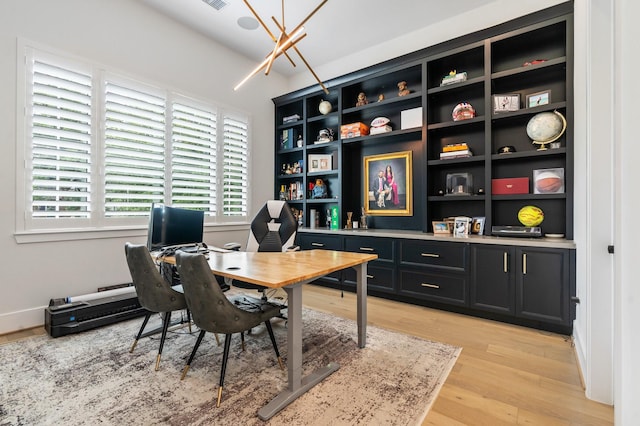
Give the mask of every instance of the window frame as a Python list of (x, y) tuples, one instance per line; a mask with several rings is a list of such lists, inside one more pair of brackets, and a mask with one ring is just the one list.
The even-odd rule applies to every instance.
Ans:
[[(252, 121), (250, 114), (210, 100), (206, 100), (148, 81), (143, 81), (119, 71), (25, 40), (18, 39), (16, 111), (16, 209), (15, 237), (17, 242), (53, 241), (111, 237), (123, 235), (145, 235), (149, 217), (105, 217), (104, 201), (105, 195), (104, 177), (105, 163), (105, 100), (104, 96), (106, 81), (113, 81), (157, 93), (164, 97), (165, 137), (165, 164), (164, 203), (171, 206), (171, 147), (173, 142), (172, 123), (174, 103), (210, 111), (216, 115), (216, 215), (205, 214), (205, 228), (220, 227), (227, 229), (244, 228), (248, 225), (251, 208), (251, 192), (246, 188), (246, 214), (242, 216), (224, 216), (223, 199), (224, 190), (222, 179), (224, 143), (223, 117), (231, 116), (247, 124), (247, 182), (250, 182), (251, 167)], [(31, 64), (34, 58), (40, 61), (56, 65), (70, 70), (84, 72), (91, 75), (92, 85), (91, 112), (91, 160), (92, 164), (90, 189), (91, 197), (91, 215), (89, 219), (67, 218), (33, 218), (31, 213), (32, 165), (32, 101), (30, 93), (33, 85)]]

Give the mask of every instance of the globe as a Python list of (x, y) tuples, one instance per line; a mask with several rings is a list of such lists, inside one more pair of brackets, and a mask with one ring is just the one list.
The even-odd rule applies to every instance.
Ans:
[(325, 115), (331, 112), (332, 108), (332, 106), (330, 102), (325, 100), (322, 100), (319, 105), (319, 110), (321, 114)]
[(526, 127), (527, 135), (532, 139), (532, 143), (542, 146), (537, 150), (546, 150), (546, 144), (553, 142), (562, 136), (566, 130), (567, 124), (566, 120), (562, 114), (556, 110), (552, 112), (544, 112), (537, 114), (530, 119)]

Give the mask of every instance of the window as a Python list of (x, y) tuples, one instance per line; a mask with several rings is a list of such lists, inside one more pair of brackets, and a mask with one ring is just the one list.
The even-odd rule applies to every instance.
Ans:
[(174, 92), (126, 79), (94, 66), (71, 62), (28, 47), (26, 66), (25, 133), (25, 170), (23, 194), (24, 230), (55, 228), (97, 228), (121, 225), (146, 224), (151, 203), (157, 202), (205, 211), (206, 223), (246, 220), (248, 212), (249, 121), (246, 116), (205, 102), (197, 101)]

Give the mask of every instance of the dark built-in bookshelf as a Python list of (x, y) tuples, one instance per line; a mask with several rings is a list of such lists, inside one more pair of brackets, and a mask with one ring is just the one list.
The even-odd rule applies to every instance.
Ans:
[[(560, 293), (549, 290), (553, 297), (561, 297), (564, 313), (560, 322), (567, 328), (571, 322), (573, 306), (569, 307), (575, 265), (565, 243), (573, 239), (573, 3), (569, 2), (372, 66), (326, 82), (329, 95), (314, 86), (275, 98), (275, 197), (279, 198), (282, 187), (300, 186), (301, 190), (288, 201), (292, 207), (303, 212), (301, 234), (305, 238), (348, 238), (325, 229), (327, 209), (338, 207), (340, 230), (345, 227), (348, 212), (353, 212), (353, 221), (359, 220), (362, 205), (368, 202), (368, 180), (364, 175), (364, 157), (410, 151), (412, 163), (412, 214), (400, 216), (369, 215), (368, 226), (375, 230), (416, 232), (411, 238), (432, 238), (432, 222), (455, 216), (485, 217), (485, 235), (490, 235), (492, 226), (518, 225), (518, 211), (528, 204), (543, 209), (542, 234), (560, 234), (563, 247), (555, 247), (551, 240), (546, 247), (562, 252), (558, 262), (557, 280), (564, 286)], [(497, 252), (495, 241), (451, 242), (460, 252), (460, 264), (438, 270), (454, 283), (449, 286), (460, 290), (453, 298), (438, 299), (439, 303), (466, 308), (474, 313), (485, 308), (481, 300), (487, 293), (478, 286), (478, 276), (492, 277), (493, 272), (480, 267), (490, 260), (506, 264), (524, 254), (517, 250), (533, 245), (522, 239)], [(389, 278), (390, 287), (379, 289), (385, 296), (413, 300), (421, 294), (408, 289), (423, 271), (410, 268), (415, 262), (402, 258), (402, 254), (413, 248), (409, 242), (392, 244), (394, 255), (378, 264)], [(556, 148), (544, 150), (533, 144), (526, 131), (529, 120), (538, 113), (558, 111), (566, 119), (567, 127)], [(534, 194), (533, 181), (534, 170), (564, 169), (564, 192)], [(392, 130), (386, 133), (346, 138), (339, 137), (341, 125), (359, 122), (369, 125), (375, 117), (388, 117)], [(506, 308), (495, 308), (493, 313), (517, 318), (517, 303), (528, 290), (520, 285), (521, 292), (514, 291), (515, 276), (490, 291), (508, 292)], [(528, 178), (528, 193), (498, 194), (492, 192), (492, 179)], [(467, 195), (447, 195), (447, 176), (471, 176), (473, 183)], [(518, 110), (494, 112), (494, 95), (518, 95)], [(473, 156), (441, 159), (444, 146), (466, 143)], [(473, 118), (454, 122), (451, 111), (461, 102), (470, 103), (476, 111)], [(332, 166), (327, 170), (309, 171), (309, 155), (328, 155)], [(328, 186), (328, 198), (312, 199), (308, 188), (319, 177)], [(421, 122), (403, 126), (403, 113), (420, 108)], [(464, 81), (443, 85), (443, 78), (453, 71), (467, 74)], [(333, 129), (334, 141), (314, 144), (321, 129)], [(529, 106), (527, 96), (548, 93), (548, 99), (541, 105)], [(318, 211), (320, 230), (310, 230), (309, 214), (312, 209)], [(302, 163), (302, 172), (286, 174), (282, 166)], [(291, 130), (293, 144), (282, 147), (282, 132)], [(405, 80), (410, 93), (399, 97), (397, 83)], [(332, 111), (322, 115), (318, 107), (323, 100), (331, 103)], [(368, 105), (355, 106), (360, 92), (367, 94)], [(345, 284), (345, 277), (324, 280), (330, 284)], [(516, 151), (500, 155), (499, 147), (510, 146)], [(329, 244), (346, 250), (347, 240)], [(283, 119), (297, 114), (300, 118), (284, 124)], [(301, 135), (304, 143), (299, 148), (294, 141)], [(554, 272), (544, 275), (544, 280), (554, 280)], [(529, 253), (529, 261), (539, 258)], [(519, 259), (512, 267), (522, 267)]]

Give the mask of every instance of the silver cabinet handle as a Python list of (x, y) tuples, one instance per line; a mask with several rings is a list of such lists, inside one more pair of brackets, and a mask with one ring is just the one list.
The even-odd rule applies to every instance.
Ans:
[(322, 243), (312, 242), (311, 245), (315, 247), (324, 247), (324, 244)]
[(425, 253), (421, 253), (421, 256), (425, 257), (438, 258), (441, 256), (439, 254)]
[(374, 251), (374, 248), (366, 247), (360, 247), (359, 250), (363, 251), (367, 251), (372, 252)]
[(523, 275), (526, 275), (527, 273), (527, 254), (525, 253), (523, 253), (522, 262), (523, 260)]
[(421, 283), (421, 286), (424, 287), (439, 289), (440, 287), (439, 285), (426, 283)]
[(508, 254), (509, 253), (505, 252), (503, 254), (503, 269), (504, 273), (508, 273)]
[(372, 279), (375, 277), (372, 275), (367, 274), (367, 276), (366, 274), (367, 279)]

